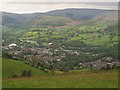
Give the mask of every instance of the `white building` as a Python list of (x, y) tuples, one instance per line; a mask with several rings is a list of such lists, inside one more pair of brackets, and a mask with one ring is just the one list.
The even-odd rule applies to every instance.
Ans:
[(11, 44), (9, 44), (9, 48), (16, 47), (18, 45), (14, 43)]

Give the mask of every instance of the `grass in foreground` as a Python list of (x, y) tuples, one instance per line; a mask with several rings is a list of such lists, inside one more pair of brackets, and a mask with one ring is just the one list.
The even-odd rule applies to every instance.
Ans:
[(19, 76), (21, 75), (23, 69), (24, 70), (31, 70), (32, 72), (32, 76), (43, 76), (50, 75), (50, 72), (49, 74), (37, 68), (33, 67), (29, 65), (24, 64), (24, 62), (20, 61), (13, 60), (9, 59), (2, 59), (2, 64), (3, 68), (2, 66), (2, 72), (3, 78), (7, 78), (13, 76), (11, 75), (15, 74)]
[[(34, 74), (34, 76), (27, 78), (4, 78), (3, 81), (3, 88), (117, 88), (118, 86), (118, 71), (116, 70), (100, 71), (92, 71), (86, 70), (74, 71), (66, 73), (60, 74), (53, 74), (55, 75), (45, 73), (44, 75), (44, 72), (34, 68), (35, 67), (27, 66), (22, 62), (16, 61), (10, 61), (6, 60), (8, 61), (3, 61), (4, 65), (4, 67), (3, 65), (4, 70), (8, 70), (8, 67), (9, 65), (9, 70), (14, 69), (17, 70), (19, 68), (24, 66), (26, 69), (26, 67), (31, 68), (36, 70), (36, 73), (33, 73), (38, 75), (36, 77)], [(9, 74), (9, 73), (4, 71), (3, 74), (4, 75)], [(16, 63), (20, 64), (21, 62), (21, 66), (16, 65), (15, 65)], [(12, 68), (10, 69), (10, 67), (14, 67), (14, 68)], [(8, 66), (6, 67), (7, 64)], [(12, 62), (13, 64), (11, 64)], [(12, 66), (10, 65), (14, 65)], [(5, 73), (7, 74), (4, 74)]]
[(24, 78), (8, 79), (4, 79), (3, 82), (3, 88), (117, 88), (118, 86), (118, 73), (116, 72), (103, 72), (93, 73), (87, 72), (83, 72), (81, 73), (69, 74), (53, 76), (44, 76), (36, 77)]

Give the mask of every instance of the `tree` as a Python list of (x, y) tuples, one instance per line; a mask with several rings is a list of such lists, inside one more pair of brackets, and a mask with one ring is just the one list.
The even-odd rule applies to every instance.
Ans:
[(91, 63), (90, 65), (90, 69), (93, 69), (93, 65)]
[(110, 68), (110, 64), (107, 64), (106, 66), (106, 70), (109, 70)]

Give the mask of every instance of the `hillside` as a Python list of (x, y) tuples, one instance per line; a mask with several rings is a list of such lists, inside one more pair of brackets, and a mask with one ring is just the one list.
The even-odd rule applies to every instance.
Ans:
[(64, 26), (68, 23), (72, 22), (73, 20), (71, 18), (59, 16), (54, 16), (42, 15), (44, 16), (39, 16), (34, 18), (30, 21), (28, 21), (30, 22), (26, 24), (29, 26), (32, 27), (43, 27), (48, 26), (46, 27), (51, 26)]
[[(101, 71), (85, 69), (81, 70), (75, 70), (68, 72), (63, 73), (59, 73), (60, 71), (57, 73), (56, 74), (46, 73), (36, 68), (25, 64), (21, 61), (14, 61), (16, 60), (7, 59), (3, 58), (2, 63), (3, 61), (3, 78), (2, 82), (3, 86), (2, 85), (3, 89), (4, 90), (4, 88), (118, 88), (118, 71), (116, 70)], [(32, 76), (30, 77), (21, 77), (18, 75), (20, 75), (22, 70), (26, 70), (24, 69), (28, 70), (32, 70)], [(11, 77), (12, 74), (15, 74), (19, 76), (17, 77)]]
[(72, 8), (68, 9), (54, 10), (49, 12), (43, 13), (36, 13), (22, 14), (18, 14), (6, 12), (2, 12), (2, 20), (3, 18), (2, 22), (3, 20), (2, 24), (5, 25), (12, 27), (23, 27), (25, 23), (29, 22), (29, 20), (34, 19), (32, 18), (43, 16), (41, 15), (45, 16), (43, 15), (52, 16), (59, 16), (71, 18), (75, 20), (89, 20), (95, 17), (104, 13), (112, 12), (110, 11), (112, 10), (108, 10), (92, 9), (79, 9)]
[(3, 79), (3, 88), (118, 88), (118, 72), (116, 70), (104, 71), (98, 71), (100, 72), (95, 71), (91, 72), (93, 71), (88, 71), (82, 70), (84, 71), (78, 71), (70, 73), (67, 73), (63, 75), (49, 76), (41, 76), (37, 77), (23, 78)]
[(3, 78), (9, 78), (13, 76), (11, 75), (15, 75), (14, 74), (20, 77), (21, 77), (22, 71), (25, 70), (31, 70), (32, 72), (32, 76), (48, 76), (52, 74), (48, 73), (47, 73), (39, 69), (26, 64), (24, 62), (20, 61), (19, 61), (8, 59), (3, 58), (2, 61), (2, 67), (3, 65), (2, 69), (4, 70), (2, 72), (3, 76), (2, 74)]
[[(22, 14), (18, 14), (6, 12), (2, 12), (2, 21), (3, 29), (3, 33), (5, 32), (9, 32), (13, 37), (14, 35), (14, 33), (19, 35), (19, 33), (22, 34), (21, 32), (25, 32), (33, 27), (47, 27), (51, 26), (54, 27), (63, 28), (69, 26), (75, 26), (83, 24), (94, 23), (98, 22), (99, 21), (104, 21), (111, 25), (115, 24), (117, 21), (117, 13), (116, 11), (108, 10), (92, 9), (83, 9), (67, 8), (69, 9), (54, 10), (49, 12), (43, 13), (36, 13)], [(4, 35), (6, 39), (6, 34)]]
[(92, 18), (91, 22), (92, 21), (97, 22), (103, 21), (105, 21), (110, 25), (112, 25), (117, 24), (118, 20), (118, 12), (117, 11), (113, 11), (111, 12), (103, 13), (99, 15), (95, 16), (97, 17)]
[(112, 12), (110, 10), (106, 10), (94, 9), (81, 9), (77, 8), (79, 9), (71, 8), (67, 8), (69, 9), (54, 10), (46, 13), (49, 15), (56, 16), (63, 16), (68, 17), (74, 19), (78, 20), (76, 19), (83, 20), (89, 20), (97, 16), (98, 15), (99, 15), (103, 13)]
[(9, 26), (15, 28), (19, 27), (19, 28), (23, 26), (24, 26), (24, 24), (33, 18), (39, 15), (41, 15), (41, 13), (37, 14), (30, 14), (32, 13), (28, 14), (19, 14), (6, 12), (2, 12), (2, 25)]

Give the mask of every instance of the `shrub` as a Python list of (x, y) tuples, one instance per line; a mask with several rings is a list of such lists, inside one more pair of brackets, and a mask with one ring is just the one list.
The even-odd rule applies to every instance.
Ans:
[(32, 76), (31, 75), (31, 70), (27, 70), (26, 75), (28, 77)]
[(22, 72), (22, 76), (25, 77), (26, 75), (26, 70), (23, 70)]
[(18, 76), (15, 74), (12, 75), (13, 79), (14, 78)]
[(31, 70), (23, 70), (22, 72), (22, 76), (25, 77), (30, 77), (32, 75)]

